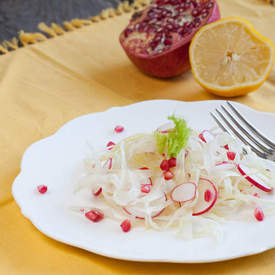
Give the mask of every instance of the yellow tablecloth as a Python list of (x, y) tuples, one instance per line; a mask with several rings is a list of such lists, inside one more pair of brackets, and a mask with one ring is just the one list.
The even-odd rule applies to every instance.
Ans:
[[(218, 98), (207, 93), (195, 83), (190, 72), (172, 80), (162, 80), (149, 77), (139, 72), (127, 59), (118, 42), (118, 35), (129, 20), (130, 15), (125, 13), (72, 31), (46, 41), (19, 49), (0, 56), (0, 205), (0, 274), (6, 275), (15, 274), (147, 274), (275, 274), (275, 249), (262, 254), (221, 263), (201, 264), (137, 263), (106, 258), (55, 241), (43, 235), (22, 215), (11, 195), (11, 185), (20, 169), (20, 160), (24, 151), (31, 143), (54, 133), (66, 122), (83, 114), (105, 110), (113, 105), (123, 105), (149, 99), (174, 99), (188, 101), (212, 99)], [(263, 34), (275, 42), (275, 8), (259, 0), (219, 0), (222, 16), (241, 16), (247, 18)], [(275, 68), (268, 80), (256, 93), (233, 99), (261, 111), (275, 112)]]

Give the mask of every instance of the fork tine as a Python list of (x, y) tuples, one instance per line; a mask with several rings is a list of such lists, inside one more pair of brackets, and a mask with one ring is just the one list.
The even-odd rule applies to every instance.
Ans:
[(266, 138), (263, 134), (248, 122), (237, 110), (231, 103), (227, 101), (228, 106), (231, 108), (231, 109), (245, 125), (261, 140), (264, 142), (273, 149), (275, 149), (275, 143), (273, 143), (270, 139)]
[(236, 136), (245, 144), (249, 146), (252, 150), (253, 151), (258, 155), (263, 158), (266, 158), (266, 154), (259, 150), (253, 145), (239, 134), (236, 130), (228, 121), (220, 111), (216, 108), (216, 111), (221, 119), (224, 121), (229, 128), (234, 134)]
[(210, 112), (210, 114), (216, 122), (221, 129), (225, 132), (226, 132), (231, 135), (233, 134), (231, 133), (230, 133), (228, 129), (226, 129), (216, 116), (215, 117), (214, 113)]
[[(212, 117), (216, 122), (221, 129), (225, 132), (226, 132), (233, 137), (234, 137), (234, 135), (231, 130), (230, 130), (223, 126), (223, 125), (219, 120), (214, 113), (210, 112), (210, 114)], [(246, 154), (247, 152), (247, 151), (244, 147), (243, 150)]]
[(230, 113), (224, 106), (221, 106), (221, 107), (223, 110), (234, 123), (245, 135), (257, 145), (260, 149), (269, 154), (272, 154), (273, 152), (273, 150), (269, 148), (268, 148), (262, 144), (256, 139), (240, 124)]

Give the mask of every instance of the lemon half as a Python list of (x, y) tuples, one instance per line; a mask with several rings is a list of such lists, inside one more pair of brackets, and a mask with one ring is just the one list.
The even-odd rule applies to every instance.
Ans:
[(192, 72), (198, 83), (210, 92), (221, 96), (230, 97), (242, 95), (246, 94), (255, 90), (261, 86), (268, 76), (274, 63), (274, 47), (271, 41), (258, 33), (248, 21), (242, 18), (234, 17), (230, 17), (218, 21), (205, 26), (198, 31), (192, 40), (189, 51)]

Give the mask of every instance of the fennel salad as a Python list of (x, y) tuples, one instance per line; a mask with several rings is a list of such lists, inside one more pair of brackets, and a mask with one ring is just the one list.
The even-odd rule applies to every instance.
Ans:
[[(267, 161), (260, 158), (246, 146), (238, 140), (225, 133), (212, 129), (199, 132), (191, 128), (183, 118), (173, 115), (168, 117), (169, 122), (159, 127), (151, 133), (141, 133), (130, 136), (116, 143), (109, 141), (105, 149), (97, 151), (93, 149), (89, 157), (84, 160), (85, 166), (85, 172), (74, 193), (75, 197), (80, 190), (89, 193), (91, 200), (90, 204), (72, 208), (80, 213), (86, 218), (93, 222), (99, 222), (103, 219), (108, 218), (116, 221), (124, 233), (139, 227), (160, 231), (173, 230), (177, 236), (189, 239), (212, 235), (220, 240), (223, 234), (222, 225), (224, 221), (238, 219), (251, 222), (262, 222), (267, 215), (272, 215), (275, 209), (275, 200), (272, 193), (275, 183), (275, 171), (267, 165)], [(124, 126), (118, 126), (113, 129), (116, 135), (124, 131)]]

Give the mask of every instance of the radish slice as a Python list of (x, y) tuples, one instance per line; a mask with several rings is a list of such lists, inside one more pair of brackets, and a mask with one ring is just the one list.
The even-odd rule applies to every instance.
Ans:
[[(258, 174), (258, 175), (249, 176), (250, 172), (249, 168), (246, 166), (242, 164), (238, 164), (237, 169), (238, 167), (239, 172), (244, 176), (245, 176), (246, 181), (247, 180), (255, 186), (260, 189), (266, 192), (270, 192), (272, 191), (272, 187), (268, 186), (264, 181), (262, 178), (264, 177), (265, 179), (265, 176), (259, 173)], [(266, 179), (268, 180), (267, 177)]]
[(167, 133), (174, 128), (174, 124), (171, 122), (167, 122), (169, 123), (164, 124), (159, 127), (158, 127), (156, 131), (160, 132), (161, 133)]
[(212, 140), (214, 139), (214, 137), (212, 133), (207, 130), (203, 130), (199, 135), (199, 137), (203, 142), (207, 143)]
[[(126, 213), (130, 215), (135, 216), (135, 218), (140, 219), (144, 219), (144, 213), (142, 213), (134, 208), (135, 207), (122, 207), (122, 208)], [(160, 209), (162, 210), (152, 212), (151, 215), (152, 218), (154, 218), (160, 215), (165, 209), (165, 208)]]
[[(209, 211), (214, 205), (216, 201), (218, 196), (218, 192), (213, 182), (212, 182), (208, 179), (204, 178), (200, 178), (198, 186), (198, 201), (193, 210), (193, 216), (201, 215)], [(212, 195), (210, 199), (209, 197), (209, 201), (206, 201), (205, 198), (205, 192), (211, 192)]]
[(196, 195), (196, 190), (197, 188), (195, 183), (191, 182), (186, 182), (188, 183), (183, 183), (176, 186), (175, 186), (171, 192), (171, 197), (172, 201), (177, 202), (181, 202), (181, 203), (189, 201), (194, 199)]
[(236, 166), (234, 163), (226, 161), (223, 161), (216, 163), (216, 167), (219, 168), (223, 169), (228, 170), (235, 168)]
[(139, 170), (149, 170), (149, 168), (147, 167), (143, 167), (139, 168)]

